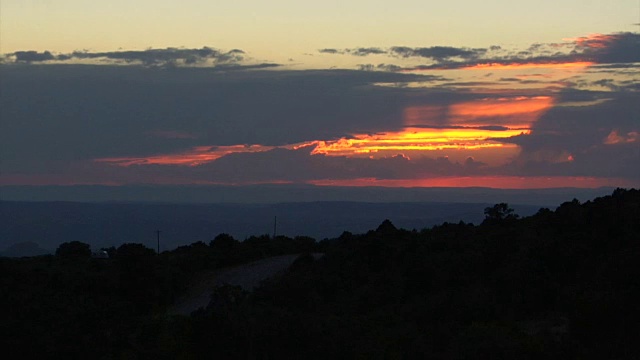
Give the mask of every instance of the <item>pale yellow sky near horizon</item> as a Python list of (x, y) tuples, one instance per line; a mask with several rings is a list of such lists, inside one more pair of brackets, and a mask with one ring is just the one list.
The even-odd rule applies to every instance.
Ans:
[(637, 31), (640, 20), (640, 0), (554, 0), (520, 1), (491, 0), (479, 1), (464, 0), (437, 2), (411, 0), (389, 1), (367, 0), (307, 2), (288, 0), (259, 1), (251, 0), (219, 3), (201, 0), (154, 0), (98, 2), (83, 0), (1, 0), (0, 5), (0, 54), (26, 50), (49, 51), (61, 53), (85, 49), (95, 51), (136, 50), (148, 48), (182, 47), (197, 48), (208, 46), (223, 49), (241, 48), (258, 61), (284, 61), (291, 58), (295, 61), (319, 62), (304, 53), (317, 55), (317, 49), (365, 46), (458, 46), (483, 47), (494, 45), (524, 48), (535, 42), (558, 42), (564, 38), (625, 31)]

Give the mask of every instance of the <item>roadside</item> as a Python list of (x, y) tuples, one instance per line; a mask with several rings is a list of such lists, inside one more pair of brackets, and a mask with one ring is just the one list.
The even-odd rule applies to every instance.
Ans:
[[(212, 291), (215, 287), (220, 286), (225, 284), (239, 286), (245, 290), (250, 291), (258, 286), (260, 282), (273, 276), (278, 273), (287, 269), (301, 254), (292, 254), (271, 257), (259, 260), (242, 265), (200, 273), (193, 286), (182, 299), (178, 300), (176, 305), (169, 309), (169, 314), (176, 315), (188, 315), (202, 307), (206, 307), (209, 303)], [(318, 253), (312, 255), (317, 259), (324, 254)]]

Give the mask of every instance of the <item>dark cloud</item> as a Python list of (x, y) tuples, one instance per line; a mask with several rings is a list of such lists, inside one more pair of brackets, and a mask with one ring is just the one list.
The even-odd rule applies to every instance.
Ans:
[(281, 64), (271, 63), (263, 63), (259, 64), (250, 64), (246, 65), (238, 64), (222, 64), (215, 66), (214, 70), (221, 71), (245, 70), (263, 69), (272, 68), (283, 66)]
[(89, 52), (91, 51), (75, 51), (71, 53), (55, 55), (48, 51), (40, 53), (35, 51), (19, 51), (12, 54), (17, 62), (67, 61), (73, 59), (104, 59), (129, 63), (139, 63), (148, 66), (161, 66), (182, 64), (189, 65), (193, 65), (203, 63), (207, 61), (212, 61), (216, 64), (237, 64), (244, 60), (245, 51), (234, 49), (225, 52), (220, 50), (208, 47), (204, 47), (199, 49), (176, 48), (154, 49), (149, 49), (137, 51)]
[(402, 70), (402, 67), (397, 65), (391, 64), (387, 64), (381, 63), (376, 66), (377, 69), (385, 71), (394, 72)]
[(94, 52), (83, 52), (77, 51), (69, 55), (73, 58), (84, 59), (93, 59), (102, 58), (127, 62), (139, 62), (145, 65), (162, 65), (176, 63), (181, 60), (186, 64), (195, 64), (204, 62), (207, 60), (213, 60), (220, 63), (236, 63), (242, 61), (244, 52), (236, 49), (226, 52), (207, 47), (199, 49), (169, 48), (163, 49), (150, 49), (139, 51)]
[(326, 48), (324, 49), (317, 50), (319, 51), (317, 52), (330, 54), (335, 54), (342, 53), (339, 50), (331, 48)]
[[(619, 34), (608, 35), (607, 38), (595, 44), (585, 44), (584, 47), (586, 47), (585, 54), (588, 57), (592, 57), (596, 63), (629, 63), (640, 62), (640, 34), (634, 33), (621, 33)], [(588, 47), (591, 45), (596, 47)]]
[(520, 82), (521, 80), (522, 79), (514, 78), (501, 78), (497, 81), (506, 82)]
[(389, 64), (381, 63), (376, 65), (372, 64), (358, 64), (357, 66), (358, 70), (365, 71), (379, 71), (394, 72), (401, 71), (403, 68), (400, 66)]
[(358, 56), (376, 55), (380, 54), (384, 54), (387, 52), (386, 51), (379, 48), (374, 47), (370, 47), (368, 48), (359, 48), (347, 49), (346, 52), (353, 55)]
[[(503, 82), (511, 83), (528, 84), (536, 84), (543, 83), (542, 81), (538, 80), (530, 79), (510, 78), (501, 78), (496, 81)], [(552, 84), (551, 82), (547, 82), (547, 84)]]
[[(0, 70), (0, 117), (2, 121), (0, 161), (3, 172), (37, 172), (60, 171), (71, 162), (97, 158), (175, 153), (200, 146), (248, 144), (281, 145), (321, 139), (329, 140), (364, 131), (381, 131), (402, 127), (403, 109), (414, 101), (427, 101), (420, 97), (407, 98), (403, 89), (375, 86), (371, 84), (434, 80), (434, 77), (397, 73), (336, 70), (282, 71), (234, 71), (238, 66), (220, 67), (223, 71), (213, 71), (209, 68), (153, 68), (95, 65), (1, 65)], [(148, 135), (156, 131), (188, 133), (194, 137), (161, 138)]]
[(360, 47), (356, 48), (352, 48), (340, 49), (328, 48), (317, 50), (321, 53), (332, 54), (339, 54), (343, 55), (346, 54), (350, 55), (364, 57), (362, 56), (375, 55), (386, 54), (387, 51), (377, 47)]
[(478, 163), (462, 163), (452, 162), (446, 158), (422, 158), (411, 160), (401, 154), (389, 157), (376, 159), (366, 158), (352, 158), (336, 156), (310, 155), (311, 148), (303, 148), (296, 150), (277, 149), (261, 153), (232, 154), (224, 157), (199, 169), (204, 177), (211, 180), (232, 179), (237, 182), (246, 182), (256, 178), (263, 181), (284, 180), (302, 182), (311, 180), (372, 178), (379, 179), (418, 179), (426, 177), (447, 176), (463, 176), (482, 173), (484, 164)]
[(591, 82), (591, 85), (595, 85), (607, 88), (613, 91), (620, 91), (621, 89), (620, 87), (614, 79), (602, 79)]
[[(167, 179), (177, 182), (183, 181), (190, 182), (194, 181), (233, 184), (263, 183), (282, 181), (300, 183), (316, 180), (344, 180), (364, 178), (385, 179), (419, 179), (442, 176), (469, 176), (486, 174), (488, 170), (486, 164), (472, 159), (461, 162), (454, 162), (445, 157), (410, 159), (401, 154), (382, 158), (354, 158), (339, 156), (312, 155), (313, 145), (293, 150), (278, 148), (263, 152), (249, 153), (235, 153), (227, 155), (213, 162), (194, 167), (176, 166), (161, 166), (157, 165), (121, 167), (99, 164), (103, 173), (107, 173), (113, 181), (129, 183), (133, 181), (142, 182), (150, 182)], [(88, 176), (93, 181), (100, 173), (94, 170)]]
[(601, 96), (595, 96), (589, 92), (569, 91), (563, 95), (562, 101), (584, 101), (584, 106), (558, 106), (550, 110), (535, 123), (530, 135), (521, 135), (507, 139), (494, 140), (518, 144), (522, 150), (520, 154), (506, 169), (511, 173), (526, 175), (548, 175), (622, 177), (640, 179), (640, 171), (637, 166), (640, 161), (640, 140), (636, 137), (640, 130), (640, 114), (637, 110), (637, 100), (635, 94), (617, 93), (606, 93), (610, 98), (593, 104), (592, 100)]
[(55, 60), (56, 58), (50, 51), (45, 51), (41, 53), (36, 51), (18, 51), (12, 54), (15, 56), (17, 62), (39, 62), (46, 61)]
[[(532, 44), (527, 50), (515, 51), (505, 54), (499, 46), (492, 46), (487, 49), (483, 48), (471, 48), (442, 46), (424, 47), (417, 47), (397, 46), (386, 49), (378, 48), (328, 49), (323, 49), (319, 52), (333, 54), (349, 54), (357, 56), (376, 55), (385, 54), (389, 56), (405, 58), (420, 58), (433, 61), (429, 64), (424, 64), (404, 69), (410, 70), (457, 69), (483, 64), (503, 65), (534, 64), (551, 64), (573, 62), (591, 62), (597, 64), (630, 64), (640, 62), (640, 34), (630, 33), (616, 33), (604, 35), (595, 35), (574, 39), (568, 42), (547, 44), (539, 43)], [(493, 54), (502, 51), (501, 55)]]
[(617, 64), (597, 64), (592, 66), (593, 69), (638, 69), (640, 68), (640, 64), (634, 63), (621, 63)]
[[(468, 176), (488, 174), (597, 176), (639, 178), (636, 164), (640, 162), (637, 96), (640, 85), (633, 75), (622, 78), (612, 75), (590, 78), (571, 77), (544, 89), (511, 90), (508, 95), (468, 88), (495, 84), (480, 76), (470, 81), (404, 73), (399, 65), (384, 63), (360, 64), (361, 71), (343, 70), (266, 71), (279, 64), (248, 62), (242, 50), (221, 51), (212, 48), (192, 49), (167, 48), (141, 51), (52, 53), (30, 51), (11, 54), (9, 58), (19, 64), (0, 65), (0, 120), (0, 163), (4, 176), (28, 176), (34, 174), (86, 181), (149, 182), (158, 179), (175, 182), (255, 182), (366, 178), (393, 179), (439, 176)], [(445, 158), (408, 159), (401, 154), (384, 158), (354, 158), (311, 155), (312, 146), (289, 150), (278, 146), (351, 137), (355, 134), (393, 132), (408, 126), (437, 129), (473, 129), (504, 131), (523, 114), (483, 116), (451, 122), (451, 106), (506, 97), (553, 96), (555, 105), (536, 121), (530, 134), (495, 140), (520, 145), (521, 153), (503, 168), (492, 168), (471, 158), (456, 163)], [(527, 49), (528, 53), (507, 52), (500, 48), (478, 49), (446, 47), (321, 49), (320, 53), (359, 56), (387, 54), (399, 63), (408, 56), (426, 63), (411, 69), (457, 68), (489, 63), (502, 64), (553, 63), (568, 61), (596, 61), (595, 71), (636, 71), (634, 63), (615, 61), (638, 61), (637, 34), (617, 34), (577, 40), (555, 52), (547, 43)], [(155, 165), (120, 167), (92, 161), (97, 158), (178, 154), (197, 147), (237, 145), (258, 144), (272, 150), (253, 153), (233, 153), (199, 167)], [(123, 63), (142, 64), (147, 66), (126, 66), (61, 64), (72, 59), (105, 60), (106, 64)], [(502, 83), (544, 83), (544, 78), (499, 78)], [(431, 112), (409, 124), (407, 110), (413, 108)], [(429, 83), (429, 88), (413, 87), (415, 83)], [(209, 67), (186, 66), (206, 63)]]
[(385, 49), (374, 47), (362, 48), (364, 47), (340, 49), (328, 48), (319, 50), (320, 53), (335, 54), (348, 54), (356, 56), (383, 55), (383, 54), (405, 58), (414, 57), (431, 59), (438, 62), (445, 61), (452, 58), (467, 59), (471, 59), (476, 58), (487, 52), (487, 49), (481, 49), (461, 48), (441, 46), (427, 47), (415, 47), (398, 46)]
[(389, 50), (392, 54), (403, 57), (416, 57), (429, 58), (439, 62), (453, 58), (470, 59), (474, 59), (487, 52), (487, 49), (481, 49), (459, 48), (442, 46), (426, 47), (413, 48), (401, 46), (397, 47), (393, 47)]

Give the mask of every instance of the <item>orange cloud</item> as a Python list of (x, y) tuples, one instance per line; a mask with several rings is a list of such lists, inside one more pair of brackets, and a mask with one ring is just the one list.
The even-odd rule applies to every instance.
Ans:
[(593, 65), (593, 62), (583, 61), (579, 61), (577, 62), (564, 62), (556, 63), (552, 62), (528, 63), (482, 63), (464, 67), (461, 69), (472, 70), (491, 70), (534, 69), (544, 68), (557, 69), (581, 69)]
[(616, 39), (616, 35), (595, 34), (591, 34), (583, 37), (571, 38), (566, 38), (562, 40), (569, 41), (575, 43), (578, 47), (595, 48), (605, 48), (609, 46), (611, 42)]
[[(528, 128), (546, 111), (554, 105), (554, 98), (547, 96), (522, 96), (516, 97), (487, 98), (445, 106), (430, 105), (409, 107), (404, 110), (404, 122), (407, 126), (403, 130), (373, 134), (355, 134), (351, 137), (334, 140), (318, 140), (281, 146), (283, 148), (296, 150), (309, 146), (311, 155), (358, 157), (386, 157), (401, 153), (408, 153), (412, 156), (430, 153), (439, 156), (448, 156), (444, 151), (454, 151), (456, 157), (472, 156), (482, 149), (483, 160), (494, 164), (503, 162), (508, 156), (512, 156), (517, 149), (516, 145), (495, 141), (498, 138), (506, 138), (529, 133)], [(142, 157), (118, 157), (97, 159), (96, 161), (124, 167), (135, 165), (165, 165), (196, 166), (214, 161), (226, 155), (237, 153), (253, 153), (273, 150), (276, 146), (252, 145), (233, 145), (229, 146), (199, 146), (183, 152)], [(426, 128), (418, 126), (438, 124), (444, 121), (454, 128)], [(496, 126), (497, 117), (503, 124)]]
[(344, 138), (334, 141), (318, 141), (312, 154), (320, 154), (332, 156), (352, 156), (375, 153), (382, 151), (400, 152), (405, 151), (424, 151), (448, 149), (461, 149), (470, 150), (486, 148), (498, 148), (508, 146), (505, 144), (489, 140), (491, 138), (506, 138), (522, 134), (523, 130), (514, 130), (496, 131), (477, 129), (436, 129), (407, 128), (397, 132), (389, 132), (372, 135), (357, 135), (349, 139)]
[[(379, 153), (379, 158), (404, 152), (440, 152), (444, 150), (467, 150), (472, 151), (494, 149), (512, 148), (516, 145), (494, 141), (495, 138), (506, 138), (529, 132), (526, 130), (510, 130), (496, 131), (470, 128), (456, 129), (427, 129), (410, 127), (396, 132), (388, 132), (371, 135), (367, 134), (356, 135), (351, 138), (342, 138), (337, 140), (327, 141), (322, 140), (288, 145), (279, 147), (293, 150), (297, 150), (305, 147), (314, 148), (310, 151), (310, 155), (342, 156), (353, 157), (371, 157)], [(174, 154), (166, 154), (143, 157), (121, 157), (96, 159), (95, 161), (125, 167), (136, 165), (165, 165), (196, 166), (215, 161), (223, 156), (235, 153), (252, 153), (268, 151), (278, 147), (272, 146), (252, 145), (215, 146), (194, 147), (188, 151)]]
[(625, 135), (626, 134), (619, 134), (617, 130), (612, 130), (609, 135), (605, 139), (603, 143), (609, 145), (625, 143), (632, 143), (638, 141), (640, 138), (640, 133), (636, 131), (629, 132)]
[(539, 96), (537, 97), (523, 97), (488, 99), (484, 99), (452, 105), (450, 113), (452, 123), (462, 122), (468, 125), (480, 126), (487, 124), (487, 121), (476, 121), (480, 118), (491, 119), (497, 117), (509, 117), (513, 118), (512, 122), (507, 126), (514, 127), (527, 127), (537, 120), (540, 116), (554, 105), (554, 98), (547, 96)]
[(488, 98), (445, 106), (419, 106), (409, 107), (404, 110), (404, 124), (409, 125), (428, 125), (437, 124), (446, 120), (448, 124), (455, 125), (480, 126), (495, 125), (495, 117), (508, 117), (510, 121), (504, 125), (513, 128), (527, 128), (555, 104), (555, 100), (550, 96), (541, 96), (529, 97), (522, 96), (518, 97)]
[(413, 106), (405, 108), (403, 112), (403, 120), (405, 125), (423, 125), (440, 123), (441, 120), (446, 120), (449, 111), (447, 106), (426, 105), (424, 106)]
[(223, 156), (233, 153), (260, 152), (273, 149), (273, 147), (258, 145), (233, 145), (231, 146), (207, 146), (193, 147), (190, 151), (174, 154), (167, 154), (144, 157), (131, 157), (105, 158), (97, 159), (94, 161), (108, 163), (114, 165), (122, 166), (141, 165), (172, 165), (195, 166), (214, 161)]

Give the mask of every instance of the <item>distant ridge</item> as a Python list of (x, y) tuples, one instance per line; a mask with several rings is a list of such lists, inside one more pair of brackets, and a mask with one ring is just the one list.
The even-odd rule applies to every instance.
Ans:
[(114, 186), (92, 185), (48, 186), (0, 186), (0, 200), (11, 201), (66, 201), (89, 202), (149, 202), (172, 203), (269, 203), (296, 202), (335, 201), (378, 202), (420, 202), (487, 203), (506, 202), (516, 204), (551, 206), (576, 198), (581, 201), (610, 194), (614, 188), (607, 187), (599, 188), (500, 189), (475, 187), (463, 188), (399, 188), (377, 187), (339, 187), (289, 184), (275, 185), (226, 186), (204, 185), (136, 185)]
[[(337, 237), (345, 231), (360, 233), (376, 227), (383, 219), (390, 219), (398, 226), (409, 229), (421, 229), (446, 222), (456, 223), (460, 221), (478, 223), (484, 218), (483, 209), (491, 203), (398, 202), (394, 203), (341, 201), (274, 203), (270, 204), (208, 204), (128, 202), (12, 201), (0, 201), (0, 251), (18, 243), (33, 242), (45, 249), (55, 249), (61, 242), (78, 241), (90, 244), (94, 250), (129, 242), (141, 243), (151, 248), (156, 248), (156, 230), (162, 230), (161, 248), (167, 250), (198, 241), (207, 243), (220, 233), (227, 233), (241, 240), (253, 235), (272, 234), (274, 216), (278, 216), (278, 234), (292, 237), (299, 235), (310, 236), (318, 240)], [(511, 204), (518, 214), (525, 216), (535, 213), (540, 206)]]

